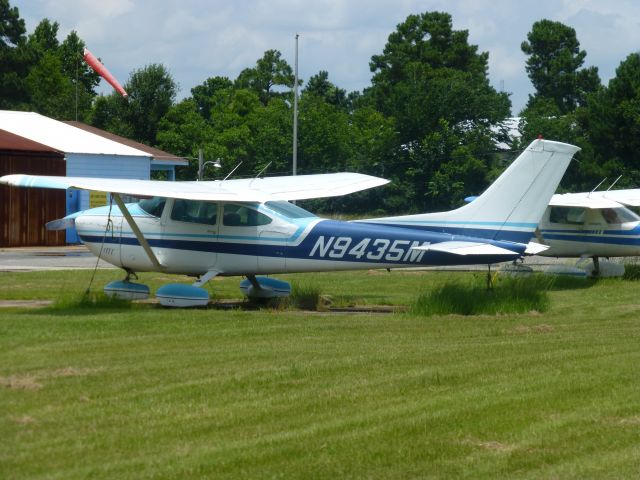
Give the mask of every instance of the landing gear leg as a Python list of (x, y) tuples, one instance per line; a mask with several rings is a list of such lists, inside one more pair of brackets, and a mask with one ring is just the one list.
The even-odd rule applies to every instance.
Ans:
[(133, 271), (127, 268), (125, 268), (126, 275), (123, 281), (125, 282), (129, 282), (132, 277), (133, 277), (134, 280), (138, 280), (138, 278), (137, 274)]
[(599, 257), (595, 256), (593, 258), (593, 262), (594, 266), (593, 275), (594, 277), (598, 277), (600, 274), (599, 261)]
[(201, 287), (220, 273), (219, 271), (215, 270), (209, 270), (196, 281), (193, 285), (193, 286), (197, 287)]
[(243, 293), (250, 298), (267, 299), (279, 297), (285, 297), (291, 295), (291, 286), (288, 282), (269, 277), (257, 277), (254, 275), (246, 275), (246, 279), (240, 283), (240, 288)]

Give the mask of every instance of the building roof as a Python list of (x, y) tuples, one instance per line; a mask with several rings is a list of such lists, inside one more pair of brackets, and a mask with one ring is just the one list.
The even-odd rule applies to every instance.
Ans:
[(23, 138), (61, 152), (66, 153), (98, 154), (146, 157), (153, 156), (147, 152), (109, 139), (33, 112), (24, 112), (0, 110), (0, 129)]
[(174, 155), (156, 148), (145, 145), (141, 143), (86, 124), (78, 121), (65, 121), (64, 123), (83, 130), (131, 147), (145, 152), (152, 156), (155, 163), (173, 165), (188, 165), (188, 159)]
[(62, 156), (63, 154), (57, 150), (45, 145), (33, 141), (15, 134), (0, 129), (0, 150), (37, 152), (56, 154)]

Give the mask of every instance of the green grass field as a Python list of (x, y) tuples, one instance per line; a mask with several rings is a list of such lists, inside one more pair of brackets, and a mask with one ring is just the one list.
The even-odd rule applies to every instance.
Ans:
[[(342, 314), (285, 310), (168, 310), (152, 305), (81, 308), (63, 304), (42, 308), (0, 308), (0, 478), (534, 478), (635, 478), (640, 470), (640, 282), (603, 280), (550, 288), (546, 312), (488, 315)], [(281, 277), (309, 285), (341, 304), (411, 305), (424, 292), (452, 282), (470, 280), (471, 274), (399, 272), (356, 272)], [(0, 300), (73, 298), (85, 290), (91, 272), (0, 273)], [(212, 281), (216, 298), (238, 298), (238, 278)], [(93, 283), (96, 290), (121, 273), (102, 270)], [(155, 287), (167, 279), (151, 273), (142, 280)]]

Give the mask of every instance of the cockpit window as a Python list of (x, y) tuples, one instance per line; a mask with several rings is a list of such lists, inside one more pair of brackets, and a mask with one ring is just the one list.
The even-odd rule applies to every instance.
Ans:
[(140, 208), (149, 214), (156, 217), (161, 217), (166, 202), (166, 198), (162, 197), (152, 197), (152, 198), (140, 200), (139, 204)]
[(584, 224), (585, 218), (585, 209), (576, 207), (551, 207), (549, 219), (551, 223), (580, 225)]
[(216, 225), (217, 213), (218, 204), (213, 202), (199, 201), (180, 199), (175, 199), (171, 213), (171, 219), (178, 221), (211, 225)]
[(271, 218), (259, 212), (254, 208), (245, 205), (227, 204), (224, 206), (223, 225), (228, 226), (245, 227), (266, 225), (272, 222)]
[(269, 201), (265, 203), (266, 207), (275, 212), (283, 216), (291, 219), (306, 218), (316, 217), (315, 215), (294, 204), (284, 201)]

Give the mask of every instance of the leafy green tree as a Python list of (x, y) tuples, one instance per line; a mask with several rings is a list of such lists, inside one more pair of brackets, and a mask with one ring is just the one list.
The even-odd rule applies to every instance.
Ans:
[(96, 127), (127, 138), (134, 138), (134, 129), (132, 124), (127, 120), (128, 116), (128, 101), (119, 94), (114, 92), (109, 95), (101, 95), (97, 97), (93, 103), (92, 110), (89, 120), (90, 124)]
[(252, 149), (254, 174), (258, 172), (269, 165), (266, 174), (278, 173), (287, 174), (291, 171), (292, 159), (292, 130), (293, 120), (291, 107), (282, 99), (273, 99), (266, 106), (262, 106), (254, 111), (247, 120), (252, 133)]
[(70, 79), (63, 74), (61, 58), (54, 51), (44, 53), (36, 65), (32, 67), (25, 81), (26, 86), (30, 96), (30, 106), (39, 113), (56, 119), (73, 119), (75, 110), (74, 99), (74, 87)]
[(134, 71), (125, 87), (128, 94), (128, 107), (125, 112), (125, 119), (133, 128), (134, 139), (149, 145), (156, 145), (156, 134), (160, 120), (169, 111), (175, 100), (177, 92), (177, 84), (167, 69), (162, 64), (151, 64), (143, 68)]
[(33, 33), (28, 36), (27, 42), (27, 46), (36, 63), (42, 56), (48, 53), (55, 52), (59, 46), (59, 42), (57, 38), (59, 27), (58, 22), (51, 22), (49, 19), (45, 18), (37, 25)]
[(588, 133), (595, 157), (589, 173), (594, 182), (593, 176), (616, 178), (620, 174), (624, 175), (617, 186), (631, 186), (635, 188), (640, 184), (640, 53), (632, 53), (617, 67), (615, 77), (610, 80), (608, 87), (603, 88), (589, 97), (585, 111), (579, 112), (578, 119), (583, 129)]
[(24, 20), (20, 18), (18, 7), (11, 7), (8, 0), (0, 0), (0, 109), (24, 108), (28, 100), (28, 96), (24, 82), (30, 63), (26, 51), (26, 30)]
[(132, 72), (124, 87), (128, 94), (127, 98), (121, 97), (119, 93), (114, 92), (108, 96), (99, 98), (95, 103), (91, 121), (94, 126), (98, 127), (152, 146), (156, 145), (156, 137), (160, 122), (174, 104), (177, 92), (177, 85), (168, 70), (162, 64), (152, 64)]
[[(281, 52), (274, 50), (269, 50), (264, 53), (262, 58), (258, 60), (255, 67), (245, 69), (241, 72), (236, 80), (236, 87), (249, 89), (257, 93), (261, 102), (265, 105), (274, 97), (281, 97), (289, 95), (289, 91), (293, 86), (295, 78), (292, 69), (286, 61), (281, 58)], [(278, 92), (276, 87), (285, 87), (288, 89), (286, 93)]]
[[(392, 210), (422, 211), (449, 206), (461, 196), (463, 191), (468, 194), (482, 190), (487, 183), (487, 175), (495, 159), (491, 152), (495, 151), (495, 143), (502, 135), (492, 126), (498, 125), (509, 115), (510, 103), (507, 93), (498, 93), (488, 82), (488, 52), (478, 53), (477, 46), (468, 44), (468, 31), (453, 31), (451, 15), (439, 12), (429, 12), (418, 15), (410, 15), (389, 37), (382, 54), (373, 56), (369, 66), (373, 74), (372, 85), (364, 94), (368, 101), (386, 116), (395, 119), (399, 143), (387, 169), (387, 175), (396, 180), (397, 200), (387, 207)], [(453, 191), (444, 187), (454, 174), (463, 176), (462, 184)]]
[(381, 112), (396, 118), (401, 129), (402, 141), (415, 141), (434, 129), (442, 118), (454, 125), (464, 121), (482, 122), (486, 124), (501, 120), (508, 112), (510, 106), (507, 94), (497, 92), (489, 85), (487, 73), (488, 65), (488, 53), (477, 53), (477, 46), (468, 44), (468, 31), (453, 31), (450, 14), (435, 12), (428, 12), (420, 15), (410, 15), (389, 37), (382, 54), (373, 56), (369, 66), (374, 74), (369, 92), (374, 97), (375, 103)]
[(92, 101), (96, 95), (95, 88), (99, 81), (99, 76), (81, 59), (84, 43), (73, 30), (61, 45), (57, 38), (59, 23), (43, 19), (28, 38), (26, 46), (32, 65), (25, 81), (29, 95), (30, 108), (45, 115), (55, 118), (65, 120), (76, 118), (86, 120), (90, 112)]
[(522, 111), (519, 127), (521, 137), (518, 142), (514, 144), (514, 148), (525, 148), (530, 142), (539, 137), (569, 143), (576, 143), (581, 136), (581, 132), (576, 123), (576, 112), (570, 112), (563, 114), (553, 99), (541, 97), (537, 97), (530, 106)]
[(346, 90), (339, 88), (328, 80), (328, 72), (323, 70), (310, 78), (305, 89), (303, 90), (303, 94), (314, 95), (322, 99), (328, 103), (346, 110), (350, 110), (350, 99), (347, 95)]
[(199, 150), (202, 149), (205, 160), (214, 160), (221, 157), (223, 152), (220, 146), (215, 143), (215, 135), (212, 127), (199, 113), (197, 104), (194, 99), (185, 99), (172, 107), (160, 122), (157, 135), (157, 144), (159, 148), (177, 155), (190, 158), (189, 167), (178, 170), (178, 178), (182, 180), (193, 180), (197, 178), (198, 163), (197, 159)]
[[(342, 149), (342, 155), (346, 155), (343, 169), (390, 178), (388, 165), (393, 165), (397, 142), (397, 134), (394, 120), (384, 116), (373, 108), (364, 106), (354, 110), (347, 118), (347, 131), (343, 138), (345, 145)], [(406, 193), (403, 189), (403, 182), (396, 183), (395, 178), (393, 183), (382, 188), (371, 189), (346, 196), (310, 202), (310, 207), (314, 210), (329, 213), (342, 213), (346, 212), (363, 214), (382, 215), (388, 210), (399, 210), (404, 202), (406, 207), (407, 198)], [(331, 106), (341, 113), (341, 109)]]
[(216, 107), (214, 101), (216, 93), (221, 90), (227, 90), (232, 88), (233, 82), (226, 77), (217, 76), (208, 78), (202, 84), (192, 88), (191, 91), (194, 102), (195, 101), (198, 111), (203, 118), (207, 120), (210, 119), (212, 109)]
[(217, 108), (212, 111), (210, 121), (214, 130), (214, 139), (220, 153), (219, 157), (223, 160), (223, 166), (232, 168), (240, 162), (244, 163), (241, 168), (237, 171), (237, 175), (250, 174), (255, 171), (255, 158), (253, 152), (254, 141), (251, 126), (251, 118), (255, 112), (263, 107), (256, 92), (246, 89), (219, 89), (212, 99)]
[(74, 97), (72, 102), (77, 109), (77, 119), (84, 121), (88, 121), (90, 116), (93, 102), (97, 95), (96, 88), (100, 81), (100, 76), (84, 61), (82, 57), (85, 46), (84, 40), (80, 39), (76, 32), (72, 30), (58, 48), (58, 52), (61, 62), (61, 69), (64, 75), (71, 80), (73, 87), (73, 95)]
[(18, 7), (11, 7), (8, 0), (0, 0), (0, 46), (1, 48), (17, 45), (24, 37), (26, 30), (24, 20), (20, 18)]
[(426, 165), (438, 165), (433, 171), (418, 171), (422, 180), (422, 187), (416, 193), (420, 195), (428, 195), (431, 199), (431, 205), (434, 209), (441, 210), (454, 208), (461, 205), (465, 197), (471, 193), (479, 194), (483, 191), (487, 183), (487, 177), (490, 166), (483, 157), (493, 149), (491, 144), (482, 144), (482, 140), (486, 141), (487, 137), (473, 141), (460, 142), (460, 138), (449, 126), (446, 122), (442, 120), (440, 128), (424, 138), (417, 153), (428, 158), (427, 162), (417, 162)]
[(597, 90), (600, 85), (597, 67), (582, 68), (587, 53), (581, 49), (574, 29), (559, 22), (544, 19), (534, 23), (531, 31), (527, 36), (527, 41), (522, 42), (521, 49), (528, 57), (526, 64), (526, 70), (536, 91), (535, 95), (530, 96), (527, 107), (531, 107), (539, 97), (552, 99), (562, 114), (573, 111), (579, 106), (584, 104), (588, 94)]
[(299, 122), (299, 158), (298, 162), (300, 171), (307, 173), (320, 173), (342, 171), (347, 168), (347, 162), (351, 155), (351, 143), (349, 137), (349, 118), (347, 113), (325, 102), (321, 98), (314, 96), (305, 96), (300, 99)]

